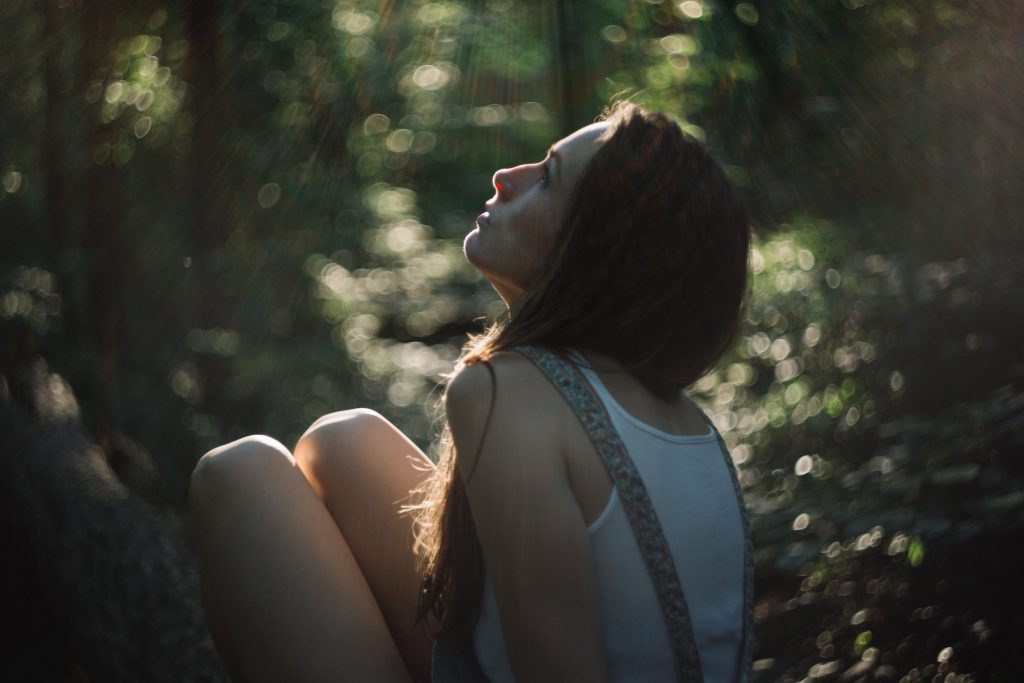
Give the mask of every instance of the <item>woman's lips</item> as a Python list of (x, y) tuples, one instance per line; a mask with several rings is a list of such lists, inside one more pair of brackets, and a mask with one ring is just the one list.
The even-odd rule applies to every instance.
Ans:
[(482, 227), (489, 226), (490, 222), (490, 215), (487, 211), (477, 216), (476, 223), (478, 227)]

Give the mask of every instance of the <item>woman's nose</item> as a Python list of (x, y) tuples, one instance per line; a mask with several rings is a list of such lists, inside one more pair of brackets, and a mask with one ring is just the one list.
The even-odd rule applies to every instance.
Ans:
[(509, 198), (512, 187), (509, 181), (509, 173), (508, 169), (501, 169), (494, 173), (492, 180), (492, 184), (497, 192), (500, 199), (505, 200)]

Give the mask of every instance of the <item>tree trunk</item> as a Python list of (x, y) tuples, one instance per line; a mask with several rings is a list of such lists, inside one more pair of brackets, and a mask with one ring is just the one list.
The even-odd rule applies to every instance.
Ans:
[[(195, 328), (234, 327), (236, 310), (226, 277), (222, 255), (227, 239), (236, 229), (234, 175), (231, 171), (232, 150), (225, 136), (231, 124), (227, 111), (229, 97), (222, 52), (224, 46), (223, 27), (223, 10), (221, 0), (188, 0), (185, 7), (189, 49), (185, 69), (189, 90), (189, 107), (194, 117), (191, 156), (191, 183), (190, 192), (193, 214), (189, 239), (192, 263), (188, 290), (192, 296), (190, 323)], [(201, 353), (194, 358), (203, 390), (203, 403), (215, 411), (223, 411), (225, 400), (223, 389), (230, 373), (229, 360), (217, 354)]]
[(190, 189), (193, 211), (190, 240), (193, 250), (193, 263), (200, 280), (200, 307), (198, 323), (203, 326), (212, 326), (224, 312), (222, 298), (223, 290), (213, 252), (223, 248), (227, 238), (235, 229), (235, 217), (230, 193), (223, 191), (230, 187), (229, 161), (231, 154), (224, 137), (229, 123), (225, 111), (228, 96), (222, 56), (222, 12), (219, 0), (188, 0), (186, 7), (187, 32), (190, 46), (186, 66), (186, 75), (190, 88), (190, 108), (194, 116), (192, 143), (192, 184)]
[(556, 20), (558, 48), (557, 91), (556, 101), (559, 108), (561, 135), (564, 137), (584, 124), (585, 117), (582, 111), (582, 93), (579, 84), (584, 76), (582, 72), (580, 60), (582, 47), (580, 39), (582, 28), (579, 15), (579, 4), (572, 0), (555, 0)]
[[(125, 232), (125, 213), (124, 198), (126, 173), (113, 162), (113, 150), (119, 132), (116, 122), (103, 122), (100, 113), (103, 94), (91, 109), (86, 131), (87, 149), (86, 169), (83, 180), (85, 219), (83, 240), (86, 268), (87, 330), (99, 367), (101, 394), (95, 409), (95, 432), (101, 440), (116, 427), (115, 410), (120, 321), (122, 312), (122, 293), (128, 284), (127, 275), (130, 257), (128, 236)], [(115, 40), (116, 7), (107, 3), (86, 1), (81, 6), (85, 38), (83, 49), (84, 86), (88, 89), (91, 82), (98, 81), (105, 93), (110, 74), (110, 52)]]
[(44, 78), (46, 86), (45, 137), (43, 156), (45, 179), (47, 240), (49, 251), (55, 258), (54, 264), (62, 290), (66, 294), (70, 288), (68, 265), (71, 247), (68, 177), (64, 152), (66, 147), (65, 114), (67, 103), (66, 78), (62, 71), (60, 58), (64, 36), (58, 0), (43, 0), (44, 18)]

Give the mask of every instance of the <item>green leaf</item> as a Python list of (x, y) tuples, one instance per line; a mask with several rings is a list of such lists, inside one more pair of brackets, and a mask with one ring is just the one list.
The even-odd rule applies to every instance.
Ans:
[(907, 556), (911, 566), (916, 567), (922, 563), (924, 559), (924, 545), (922, 540), (915, 536), (911, 541), (908, 547)]
[(857, 655), (861, 656), (869, 644), (872, 638), (872, 632), (869, 629), (858, 634), (854, 642), (854, 649)]

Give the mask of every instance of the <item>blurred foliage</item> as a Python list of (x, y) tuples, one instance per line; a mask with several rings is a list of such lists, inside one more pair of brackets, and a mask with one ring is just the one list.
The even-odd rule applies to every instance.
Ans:
[[(1008, 545), (1024, 524), (1024, 496), (1021, 492), (1024, 404), (1019, 389), (1024, 369), (1019, 360), (1021, 304), (1007, 304), (1021, 269), (993, 278), (991, 268), (968, 268), (966, 259), (915, 265), (905, 257), (850, 251), (839, 229), (820, 221), (799, 220), (754, 247), (752, 258), (755, 281), (742, 335), (732, 356), (693, 389), (726, 438), (748, 494), (761, 586), (756, 612), (760, 645), (759, 680), (839, 677), (843, 680), (896, 680), (963, 674), (974, 680), (1012, 680), (1020, 659), (993, 660), (993, 648), (1009, 648), (1013, 632), (992, 627), (993, 620), (1019, 626), (1019, 564), (1007, 561)], [(982, 610), (977, 605), (989, 591), (999, 599)]]
[(93, 431), (117, 427), (151, 448), (177, 501), (200, 452), (246, 433), (267, 432), (289, 443), (323, 412), (364, 405), (378, 409), (428, 450), (435, 431), (437, 388), (467, 335), (502, 312), (501, 300), (464, 261), (460, 247), (498, 168), (537, 157), (562, 133), (585, 123), (617, 96), (665, 111), (712, 149), (754, 210), (756, 234), (751, 301), (736, 349), (693, 389), (731, 445), (752, 513), (759, 572), (757, 680), (1011, 680), (1024, 666), (1014, 643), (1024, 632), (1012, 606), (1020, 597), (1019, 563), (1007, 559), (1024, 522), (1020, 464), (1023, 311), (1016, 295), (1024, 231), (1020, 88), (1024, 13), (1010, 3), (907, 0), (569, 2), (565, 0), (293, 0), (115, 6), (74, 0), (11, 0), (0, 7), (0, 178), (0, 357), (4, 366), (40, 352), (74, 385)]

